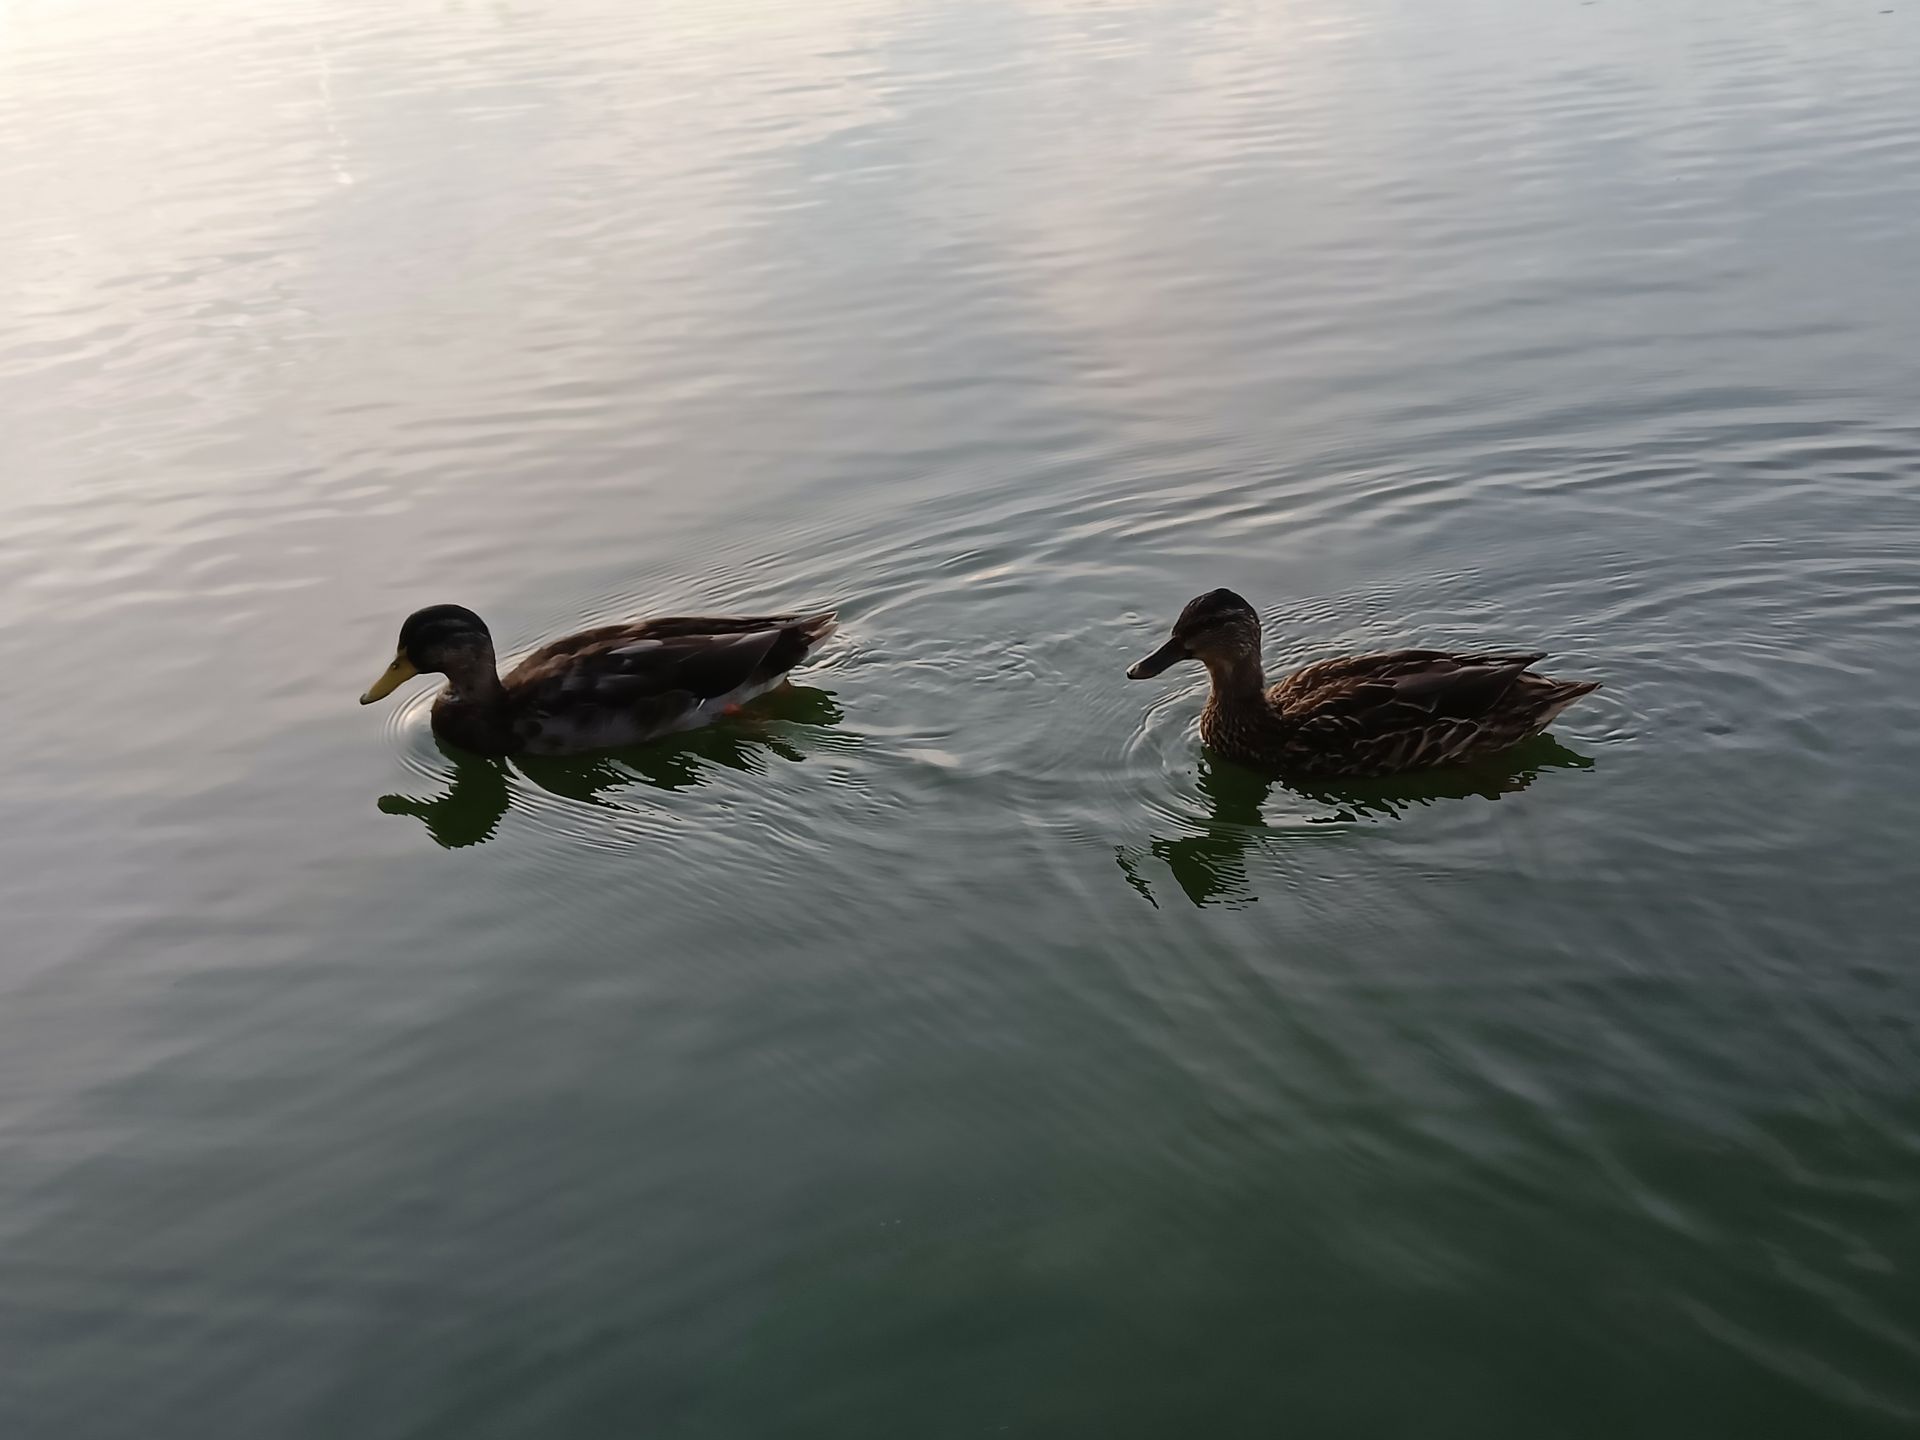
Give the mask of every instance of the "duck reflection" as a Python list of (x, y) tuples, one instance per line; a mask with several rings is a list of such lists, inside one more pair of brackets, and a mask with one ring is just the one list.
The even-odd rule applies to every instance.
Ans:
[(790, 684), (756, 701), (749, 712), (732, 721), (629, 750), (588, 757), (486, 757), (435, 742), (449, 765), (445, 792), (425, 799), (390, 793), (377, 801), (381, 813), (419, 818), (436, 844), (451, 850), (483, 843), (494, 836), (512, 805), (513, 775), (549, 793), (578, 804), (606, 806), (612, 793), (638, 784), (672, 792), (690, 789), (710, 780), (717, 768), (758, 774), (771, 757), (798, 763), (807, 756), (803, 743), (788, 727), (830, 728), (842, 721), (842, 713), (829, 692)]
[[(1195, 906), (1247, 904), (1257, 900), (1248, 879), (1247, 856), (1275, 834), (1264, 822), (1261, 812), (1276, 786), (1325, 809), (1325, 813), (1305, 817), (1308, 823), (1333, 824), (1397, 818), (1412, 810), (1446, 801), (1476, 798), (1494, 801), (1526, 789), (1542, 774), (1554, 770), (1591, 768), (1595, 762), (1543, 734), (1479, 763), (1373, 779), (1286, 781), (1204, 753), (1197, 786), (1212, 812), (1194, 834), (1151, 840), (1148, 853), (1162, 862), (1186, 896)], [(1116, 858), (1130, 886), (1158, 908), (1158, 901), (1137, 857), (1120, 850)]]

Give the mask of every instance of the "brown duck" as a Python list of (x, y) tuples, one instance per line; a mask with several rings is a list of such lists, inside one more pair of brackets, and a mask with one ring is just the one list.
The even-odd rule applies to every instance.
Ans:
[(419, 673), (442, 673), (450, 683), (432, 705), (432, 729), (448, 742), (482, 754), (564, 755), (622, 747), (705, 725), (775, 687), (836, 629), (834, 614), (670, 617), (595, 628), (563, 637), (536, 650), (503, 676), (498, 672), (491, 635), (478, 614), (457, 605), (439, 605), (416, 611), (402, 625), (395, 658), (360, 701), (371, 705)]
[(1303, 667), (1269, 688), (1261, 663), (1261, 621), (1247, 601), (1231, 590), (1217, 589), (1194, 599), (1182, 611), (1166, 644), (1128, 670), (1131, 679), (1152, 678), (1182, 660), (1199, 660), (1209, 670), (1212, 690), (1199, 722), (1203, 742), (1231, 760), (1305, 775), (1374, 776), (1469, 761), (1503, 750), (1545, 729), (1564, 708), (1599, 687), (1597, 682), (1563, 681), (1530, 672), (1545, 653), (1491, 653), (1409, 649), (1325, 660)]

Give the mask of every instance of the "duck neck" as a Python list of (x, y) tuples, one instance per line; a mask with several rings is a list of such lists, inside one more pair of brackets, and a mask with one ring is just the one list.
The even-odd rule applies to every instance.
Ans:
[(1227, 706), (1261, 702), (1265, 687), (1264, 672), (1258, 651), (1226, 653), (1211, 653), (1201, 657), (1211, 677), (1213, 704)]
[(449, 663), (445, 671), (449, 683), (448, 702), (483, 711), (505, 709), (507, 696), (499, 676), (491, 648), (483, 652), (478, 651), (460, 657), (457, 663)]

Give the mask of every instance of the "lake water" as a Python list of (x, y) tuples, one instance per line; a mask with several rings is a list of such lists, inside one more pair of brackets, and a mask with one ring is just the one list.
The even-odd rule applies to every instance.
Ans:
[[(1920, 1423), (1920, 648), (1919, 6), (1388, 0), (719, 3), (25, 0), (0, 7), (0, 708), (10, 752), (0, 843), (0, 1434), (63, 1440), (609, 1437), (1777, 1437), (1911, 1435)], [(685, 608), (841, 607), (844, 635), (753, 719), (633, 756), (505, 769), (438, 749), (419, 685), (378, 711), (356, 707), (412, 607), (472, 605), (510, 651), (591, 621)], [(1195, 739), (1201, 675), (1124, 680), (1189, 596), (1224, 584), (1262, 607), (1274, 662), (1411, 642), (1551, 649), (1553, 672), (1607, 681), (1542, 740), (1481, 771), (1305, 793), (1212, 762)]]

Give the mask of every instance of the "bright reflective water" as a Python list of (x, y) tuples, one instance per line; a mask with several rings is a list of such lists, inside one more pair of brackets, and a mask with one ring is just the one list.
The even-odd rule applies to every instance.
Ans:
[[(30, 1437), (1463, 1436), (1893, 1436), (1920, 1424), (1920, 972), (1915, 968), (1920, 582), (1919, 9), (1868, 4), (1206, 3), (239, 3), (29, 0), (0, 7), (0, 712), (9, 740), (0, 972), (0, 1433)], [(421, 693), (358, 709), (406, 611), (439, 600), (477, 607), (509, 650), (590, 621), (663, 609), (840, 606), (844, 637), (753, 720), (625, 758), (504, 767), (441, 753)], [(1190, 594), (1225, 583), (1263, 607), (1276, 662), (1399, 642), (1539, 647), (1608, 687), (1499, 767), (1320, 792), (1270, 786), (1199, 751), (1199, 675), (1122, 679)]]

